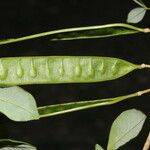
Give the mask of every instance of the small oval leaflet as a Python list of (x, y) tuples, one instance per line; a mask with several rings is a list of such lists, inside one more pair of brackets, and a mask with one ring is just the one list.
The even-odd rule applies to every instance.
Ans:
[(16, 121), (24, 121), (35, 120), (39, 119), (39, 115), (38, 113), (36, 104), (34, 99), (32, 95), (29, 93), (23, 90), (22, 88), (15, 86), (16, 87), (0, 88), (0, 112), (7, 116), (10, 119)]
[(146, 12), (146, 9), (141, 7), (138, 7), (133, 9), (129, 12), (127, 20), (128, 23), (137, 23), (141, 21), (144, 17)]
[(105, 150), (98, 144), (95, 145), (95, 150)]
[(0, 139), (0, 150), (37, 150), (36, 147), (35, 147), (28, 143), (20, 141), (9, 139)]
[(19, 145), (13, 146), (8, 146), (1, 148), (0, 149), (1, 150), (38, 150), (34, 147), (29, 145), (23, 144)]
[(118, 116), (113, 123), (111, 129), (110, 133), (109, 138), (107, 149), (108, 150), (115, 150), (119, 148), (121, 146), (125, 144), (132, 139), (138, 135), (141, 130), (144, 123), (146, 119), (146, 116), (142, 112), (135, 109), (133, 109), (125, 111)]

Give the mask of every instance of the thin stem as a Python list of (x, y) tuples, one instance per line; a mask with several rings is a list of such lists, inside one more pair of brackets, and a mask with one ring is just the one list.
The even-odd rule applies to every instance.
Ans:
[(150, 131), (149, 134), (143, 148), (143, 150), (149, 150), (150, 146)]
[(146, 33), (150, 33), (150, 28), (147, 28), (143, 29), (143, 32)]
[(146, 68), (150, 68), (150, 65), (148, 64), (141, 64), (140, 67), (140, 69)]
[(144, 3), (141, 1), (136, 1), (138, 0), (134, 1), (136, 3), (140, 6), (145, 8), (146, 7)]
[(147, 8), (146, 6), (145, 10), (150, 10), (150, 8)]
[(148, 89), (141, 91), (137, 92), (138, 96), (140, 96), (144, 94), (150, 93), (150, 89)]

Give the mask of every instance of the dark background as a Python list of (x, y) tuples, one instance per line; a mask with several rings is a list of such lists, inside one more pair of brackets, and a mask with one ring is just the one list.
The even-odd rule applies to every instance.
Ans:
[[(9, 138), (16, 139), (28, 142), (36, 146), (38, 150), (94, 150), (95, 143), (98, 143), (106, 148), (110, 128), (113, 121), (122, 111), (132, 108), (136, 108), (143, 111), (146, 115), (150, 115), (150, 95), (145, 95), (115, 105), (86, 110), (43, 119), (24, 123), (15, 122), (11, 121), (2, 115), (0, 117), (0, 138)], [(132, 0), (91, 0), (1, 0), (0, 3), (0, 39), (11, 37), (18, 37), (51, 30), (56, 29), (81, 26), (97, 25), (120, 22), (125, 22), (127, 14), (131, 9), (137, 6)], [(138, 34), (134, 35), (100, 39), (74, 41), (50, 42), (47, 37), (8, 45), (0, 46), (0, 56), (3, 57), (15, 56), (60, 55), (81, 55), (108, 56), (121, 58), (134, 63), (150, 63), (150, 38), (150, 34)], [(97, 99), (109, 97), (114, 97), (127, 94), (148, 88), (150, 84), (150, 71), (148, 69), (135, 71), (117, 80), (101, 83), (79, 84), (45, 85), (37, 85), (23, 86), (23, 88), (32, 93), (37, 102), (38, 106), (42, 106), (48, 104), (52, 104), (82, 100)], [(121, 150), (141, 150), (149, 131), (149, 121), (147, 120), (142, 131), (139, 136), (124, 146), (119, 149)], [(143, 27), (150, 27), (150, 13), (148, 12), (143, 21), (136, 26)], [(145, 1), (149, 7), (150, 3), (145, 0)]]

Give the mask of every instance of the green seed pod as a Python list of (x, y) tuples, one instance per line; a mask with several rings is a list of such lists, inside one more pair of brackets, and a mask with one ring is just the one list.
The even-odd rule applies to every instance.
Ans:
[(149, 65), (141, 64), (143, 65), (136, 65), (120, 59), (107, 57), (83, 56), (42, 56), (38, 57), (21, 57), (5, 58), (1, 58), (0, 61), (0, 86), (15, 85), (38, 84), (47, 84), (70, 83), (79, 83), (94, 82), (98, 82), (116, 79), (136, 69), (139, 69), (149, 67)]
[(42, 37), (49, 36), (50, 40), (54, 41), (65, 40), (73, 40), (84, 39), (101, 38), (117, 36), (122, 35), (126, 35), (138, 33), (150, 33), (150, 29), (148, 28), (139, 28), (128, 24), (120, 23), (113, 23), (115, 24), (111, 24), (92, 26), (82, 27), (63, 29), (57, 30), (40, 33), (23, 37), (17, 38), (13, 38), (0, 40), (0, 45), (19, 42), (33, 39)]
[(113, 98), (100, 99), (96, 100), (88, 100), (87, 102), (87, 100), (75, 102), (65, 103), (52, 105), (46, 106), (38, 107), (38, 111), (40, 116), (40, 118), (53, 116), (58, 115), (59, 115), (72, 112), (86, 109), (98, 107), (102, 106), (111, 105), (125, 100), (131, 98), (138, 96), (140, 96), (147, 93), (150, 93), (150, 89), (148, 89), (146, 90), (140, 91), (132, 94), (121, 96)]

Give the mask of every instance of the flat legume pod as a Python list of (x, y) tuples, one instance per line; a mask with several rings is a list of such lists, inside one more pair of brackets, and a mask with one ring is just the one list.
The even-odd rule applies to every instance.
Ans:
[(138, 96), (140, 96), (147, 93), (150, 93), (150, 89), (145, 90), (141, 91), (131, 94), (122, 96), (113, 98), (100, 99), (96, 100), (90, 100), (86, 101), (88, 100), (74, 102), (66, 103), (51, 105), (46, 106), (38, 107), (38, 111), (40, 116), (40, 118), (53, 116), (63, 114), (72, 112), (86, 109), (98, 107), (102, 106), (111, 105), (125, 100), (131, 98)]
[(47, 84), (70, 83), (76, 83), (93, 82), (97, 82), (111, 80), (118, 78), (136, 69), (142, 68), (141, 65), (136, 65), (120, 59), (114, 58), (105, 57), (85, 56), (40, 56), (38, 57), (21, 57), (5, 58), (1, 58), (0, 61), (0, 85), (14, 85), (37, 84)]
[(120, 23), (113, 23), (115, 24), (110, 24), (94, 26), (80, 27), (71, 28), (65, 29), (56, 30), (40, 33), (32, 35), (16, 38), (6, 39), (0, 40), (0, 45), (6, 44), (19, 42), (33, 39), (42, 37), (49, 36), (50, 40), (54, 41), (61, 40), (74, 40), (83, 39), (100, 38), (111, 37), (113, 36), (126, 35), (138, 33), (150, 33), (150, 29), (148, 28), (139, 28), (128, 24)]

